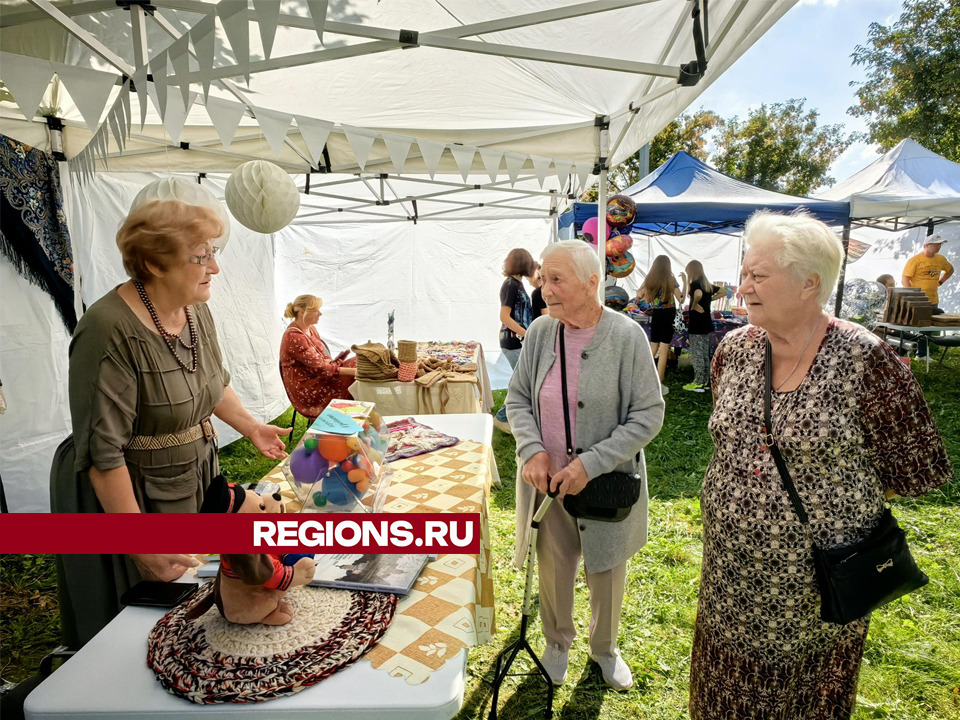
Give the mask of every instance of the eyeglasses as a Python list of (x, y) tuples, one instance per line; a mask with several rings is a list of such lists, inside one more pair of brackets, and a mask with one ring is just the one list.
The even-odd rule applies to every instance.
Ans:
[(188, 262), (202, 266), (208, 265), (216, 256), (220, 249), (217, 247), (213, 247), (209, 253), (202, 255), (192, 255), (188, 257)]

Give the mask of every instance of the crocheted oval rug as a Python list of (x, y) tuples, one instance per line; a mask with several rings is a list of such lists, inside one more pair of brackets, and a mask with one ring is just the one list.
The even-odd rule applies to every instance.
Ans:
[(196, 620), (184, 619), (187, 612), (212, 592), (214, 583), (207, 583), (189, 601), (167, 613), (149, 634), (147, 662), (166, 691), (199, 704), (261, 702), (301, 691), (356, 661), (382, 637), (393, 618), (397, 603), (396, 595), (309, 587), (295, 587), (284, 597), (294, 610), (294, 618), (285, 626), (237, 625), (224, 620), (215, 606)]

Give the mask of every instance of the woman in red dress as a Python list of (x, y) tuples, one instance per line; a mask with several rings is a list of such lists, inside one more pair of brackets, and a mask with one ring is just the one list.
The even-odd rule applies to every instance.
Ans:
[(356, 358), (345, 359), (340, 356), (333, 358), (326, 343), (319, 336), (316, 326), (320, 316), (321, 299), (312, 295), (302, 295), (286, 306), (285, 317), (293, 319), (283, 335), (280, 354), (281, 375), (288, 396), (297, 412), (312, 420), (316, 418), (333, 398), (351, 398), (348, 388), (353, 383), (356, 373)]

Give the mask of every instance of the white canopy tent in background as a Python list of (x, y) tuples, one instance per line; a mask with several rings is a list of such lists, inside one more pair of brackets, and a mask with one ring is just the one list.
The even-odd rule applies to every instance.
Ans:
[[(772, 0), (711, 0), (704, 30), (708, 70), (697, 86), (679, 86), (680, 65), (696, 59), (690, 13), (695, 4), (686, 0), (527, 1), (522, 12), (504, 0), (345, 0), (283, 3), (279, 15), (257, 0), (245, 11), (228, 1), (162, 0), (119, 7), (113, 1), (0, 0), (0, 76), (15, 99), (26, 98), (27, 117), (11, 101), (0, 102), (0, 133), (65, 157), (73, 170), (97, 172), (82, 183), (61, 164), (81, 300), (88, 305), (123, 279), (112, 238), (135, 192), (158, 173), (207, 173), (202, 181), (221, 195), (225, 174), (249, 159), (270, 159), (295, 176), (303, 194), (300, 214), (289, 227), (269, 237), (246, 231), (236, 221), (211, 304), (228, 364), (241, 399), (261, 418), (270, 419), (286, 405), (277, 371), (281, 306), (298, 293), (312, 291), (325, 299), (322, 327), (335, 346), (385, 338), (386, 311), (397, 310), (397, 335), (421, 339), (477, 339), (495, 351), (500, 266), (507, 250), (520, 245), (536, 253), (551, 239), (559, 200), (582, 191), (594, 174), (630, 156), (684, 109), (794, 4)], [(45, 510), (52, 450), (70, 430), (66, 393), (66, 336), (50, 300), (3, 265), (0, 368), (11, 408), (0, 421), (3, 449), (0, 470), (13, 510)], [(275, 19), (277, 27), (268, 53), (263, 48)], [(36, 104), (57, 122), (33, 115)], [(50, 82), (39, 100), (36, 81)]]

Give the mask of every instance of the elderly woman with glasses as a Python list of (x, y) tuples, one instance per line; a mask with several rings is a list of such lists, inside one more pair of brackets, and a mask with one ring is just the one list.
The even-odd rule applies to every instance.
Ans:
[[(715, 447), (702, 487), (703, 552), (699, 602), (692, 654), (689, 710), (692, 720), (839, 720), (851, 717), (856, 699), (858, 677), (870, 615), (844, 625), (821, 621), (821, 597), (815, 573), (813, 547), (838, 548), (861, 542), (881, 521), (887, 496), (919, 495), (948, 481), (953, 471), (920, 386), (891, 347), (861, 326), (832, 318), (823, 308), (835, 285), (843, 257), (842, 244), (825, 224), (807, 215), (787, 216), (761, 211), (750, 218), (744, 229), (745, 254), (740, 289), (748, 308), (750, 325), (725, 336), (712, 363), (714, 410), (709, 426)], [(779, 448), (810, 524), (801, 523), (769, 445), (771, 437)], [(770, 363), (770, 434), (764, 432), (766, 364)]]
[(93, 304), (81, 318), (70, 346), (69, 394), (73, 433), (56, 451), (51, 489), (54, 512), (198, 512), (206, 490), (219, 471), (217, 449), (211, 416), (215, 415), (249, 439), (265, 456), (278, 459), (284, 457), (283, 429), (261, 423), (251, 416), (230, 386), (208, 302), (214, 277), (218, 274), (217, 241), (225, 229), (215, 210), (174, 200), (157, 200), (133, 209), (118, 232), (117, 242), (129, 279)]

